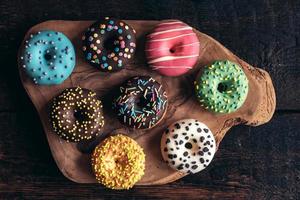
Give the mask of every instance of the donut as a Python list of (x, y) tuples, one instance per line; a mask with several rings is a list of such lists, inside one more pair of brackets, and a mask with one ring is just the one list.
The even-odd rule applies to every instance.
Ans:
[(83, 88), (77, 87), (75, 88), (67, 88), (60, 94), (54, 98), (51, 107), (50, 118), (54, 132), (63, 139), (67, 140), (69, 142), (78, 142), (84, 140), (88, 140), (100, 133), (101, 129), (104, 125), (104, 120), (102, 108), (102, 102), (96, 98), (96, 93), (90, 90)]
[(108, 137), (96, 147), (92, 155), (91, 162), (93, 171), (95, 175), (97, 181), (107, 187), (113, 189), (128, 189), (133, 187), (135, 183), (141, 179), (144, 174), (145, 166), (145, 155), (142, 148), (138, 144), (138, 143), (129, 137), (121, 134), (116, 135)]
[(200, 44), (197, 36), (195, 32), (193, 32), (193, 28), (182, 22), (177, 20), (173, 20), (171, 21), (165, 21), (157, 25), (154, 29), (151, 34), (147, 35), (147, 39), (145, 47), (145, 52), (148, 64), (152, 69), (156, 70), (161, 74), (167, 76), (178, 76), (186, 73), (196, 65), (199, 55)]
[(200, 103), (204, 108), (216, 113), (230, 113), (235, 111), (242, 106), (247, 97), (248, 91), (248, 81), (247, 77), (239, 65), (233, 62), (226, 60), (222, 61), (216, 61), (212, 64), (205, 67), (199, 74), (196, 79), (195, 84), (195, 89), (196, 95)]
[(198, 121), (194, 119), (184, 119), (176, 122), (170, 125), (162, 135), (161, 142), (161, 150), (162, 156), (165, 162), (172, 168), (183, 173), (192, 174), (199, 172), (207, 167), (213, 158), (216, 150), (216, 146), (215, 139), (211, 131), (205, 124)]
[(153, 127), (160, 122), (166, 112), (167, 104), (167, 95), (161, 84), (160, 84), (155, 80), (151, 77), (147, 76), (138, 76), (130, 79), (124, 84), (119, 88), (119, 93), (113, 103), (113, 109), (116, 110), (119, 121), (124, 124), (132, 128), (145, 129), (149, 129)]
[(136, 47), (135, 30), (123, 21), (117, 19), (109, 18), (105, 18), (104, 20), (98, 21), (90, 26), (87, 30), (82, 37), (83, 42), (83, 46), (82, 48), (87, 62), (104, 72), (110, 72), (117, 71), (121, 69), (133, 58)]
[(24, 68), (28, 76), (32, 79), (35, 84), (44, 85), (53, 85), (60, 84), (69, 77), (73, 70), (75, 65), (75, 51), (73, 46), (71, 42), (63, 33), (55, 31), (48, 30), (46, 31), (40, 31), (35, 34), (31, 34), (28, 40), (26, 40), (23, 48), (22, 49), (20, 59), (22, 67)]

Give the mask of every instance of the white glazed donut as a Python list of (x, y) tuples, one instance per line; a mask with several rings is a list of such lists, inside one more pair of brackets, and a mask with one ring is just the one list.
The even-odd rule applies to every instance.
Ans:
[(169, 126), (162, 136), (161, 141), (161, 150), (162, 156), (169, 166), (174, 169), (184, 173), (196, 173), (202, 170), (207, 167), (213, 158), (216, 150), (216, 145), (214, 137), (211, 131), (205, 124), (198, 121), (194, 119), (185, 119), (176, 122)]

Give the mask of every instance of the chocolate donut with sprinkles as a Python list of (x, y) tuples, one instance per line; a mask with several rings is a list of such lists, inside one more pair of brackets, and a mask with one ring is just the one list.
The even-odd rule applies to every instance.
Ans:
[(30, 34), (29, 39), (25, 41), (24, 49), (23, 47), (20, 58), (22, 66), (25, 70), (28, 76), (32, 78), (33, 82), (40, 85), (53, 85), (60, 84), (68, 78), (72, 72), (74, 68), (75, 64), (75, 51), (73, 46), (70, 40), (63, 33), (49, 30), (41, 31), (34, 34)]
[(163, 134), (161, 140), (161, 152), (163, 158), (169, 166), (175, 170), (185, 173), (195, 173), (199, 172), (207, 167), (213, 158), (216, 150), (216, 146), (215, 139), (211, 131), (205, 124), (198, 121), (194, 119), (184, 119), (176, 122), (169, 126)]
[(113, 109), (116, 110), (120, 122), (128, 126), (133, 128), (144, 129), (149, 129), (153, 127), (160, 122), (166, 112), (167, 106), (167, 95), (161, 84), (160, 84), (155, 80), (151, 77), (147, 76), (138, 76), (130, 79), (124, 84), (120, 87), (119, 91), (119, 95), (113, 103)]
[(200, 45), (199, 40), (196, 34), (193, 30), (193, 28), (182, 22), (177, 20), (173, 20), (171, 21), (164, 21), (156, 26), (155, 27), (151, 34), (147, 35), (147, 39), (145, 47), (145, 51), (149, 66), (153, 69), (158, 71), (161, 74), (167, 76), (177, 76), (182, 75), (186, 73), (195, 66), (198, 60), (200, 49)]
[(123, 21), (112, 18), (106, 17), (104, 20), (98, 21), (90, 26), (87, 30), (82, 37), (83, 42), (83, 46), (82, 48), (86, 59), (91, 65), (96, 67), (105, 72), (112, 71), (117, 71), (121, 69), (133, 58), (135, 51), (136, 47), (135, 30)]
[(51, 106), (51, 111), (50, 118), (54, 132), (62, 138), (70, 142), (78, 142), (82, 140), (88, 140), (100, 133), (101, 129), (104, 125), (104, 120), (102, 108), (102, 102), (96, 98), (96, 93), (90, 90), (78, 87), (76, 88), (66, 88), (63, 92), (53, 99)]

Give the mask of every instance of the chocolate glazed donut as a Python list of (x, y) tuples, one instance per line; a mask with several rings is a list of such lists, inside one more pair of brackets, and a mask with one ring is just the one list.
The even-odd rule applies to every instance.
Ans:
[(151, 77), (147, 76), (141, 76), (139, 77), (134, 77), (128, 80), (124, 85), (120, 87), (119, 95), (113, 103), (113, 108), (116, 112), (120, 122), (130, 127), (135, 128), (144, 129), (148, 129), (153, 127), (160, 122), (166, 112), (167, 104), (167, 95), (161, 84), (160, 84)]
[(96, 93), (90, 90), (78, 87), (76, 88), (68, 88), (64, 90), (61, 94), (54, 98), (51, 107), (51, 113), (50, 118), (54, 131), (62, 138), (68, 141), (73, 142), (78, 142), (82, 140), (86, 140), (90, 139), (94, 136), (98, 135), (101, 129), (104, 125), (104, 119), (102, 109), (102, 105), (101, 101), (96, 98)]
[(131, 58), (133, 58), (136, 46), (135, 30), (123, 21), (111, 18), (104, 18), (106, 19), (97, 22), (91, 25), (85, 33), (82, 38), (83, 42), (83, 46), (82, 48), (86, 59), (91, 65), (96, 67), (105, 72), (112, 71), (117, 71), (121, 69), (128, 63)]

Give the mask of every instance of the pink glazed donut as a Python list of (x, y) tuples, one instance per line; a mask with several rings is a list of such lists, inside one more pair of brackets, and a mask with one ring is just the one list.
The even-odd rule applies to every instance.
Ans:
[(165, 21), (157, 25), (154, 29), (152, 33), (147, 36), (147, 39), (145, 49), (148, 64), (155, 70), (156, 70), (161, 74), (167, 76), (178, 76), (186, 73), (188, 70), (192, 69), (197, 62), (199, 54), (199, 46), (200, 46), (198, 38), (195, 32), (193, 32), (193, 28), (182, 22), (177, 20), (173, 20), (171, 21)]

